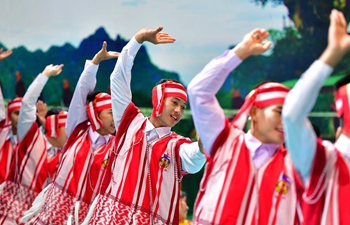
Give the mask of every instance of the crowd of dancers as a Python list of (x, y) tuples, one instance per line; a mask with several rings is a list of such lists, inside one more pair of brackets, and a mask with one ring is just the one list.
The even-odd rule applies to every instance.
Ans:
[[(91, 60), (86, 60), (85, 66), (75, 88), (68, 112), (55, 108), (48, 109), (45, 103), (38, 99), (47, 81), (61, 73), (64, 65), (48, 65), (33, 81), (23, 97), (9, 101), (6, 108), (0, 91), (0, 224), (86, 224), (180, 224), (181, 181), (186, 174), (198, 173), (205, 164), (205, 171), (201, 181), (194, 208), (193, 224), (253, 224), (257, 225), (332, 224), (350, 224), (350, 217), (346, 205), (350, 198), (350, 103), (348, 95), (350, 88), (350, 76), (345, 76), (336, 83), (335, 103), (342, 130), (335, 143), (318, 138), (308, 118), (324, 81), (350, 49), (350, 37), (347, 33), (347, 24), (343, 14), (336, 10), (331, 10), (328, 36), (328, 45), (320, 56), (302, 75), (298, 82), (291, 90), (280, 83), (268, 82), (260, 84), (247, 95), (244, 103), (231, 122), (227, 119), (215, 96), (231, 72), (248, 57), (262, 54), (269, 49), (271, 43), (265, 39), (270, 35), (266, 30), (257, 28), (246, 34), (239, 44), (210, 61), (193, 79), (186, 88), (176, 80), (162, 79), (152, 90), (152, 114), (147, 118), (133, 103), (130, 85), (134, 58), (143, 43), (168, 44), (175, 42), (175, 38), (162, 31), (163, 27), (139, 30), (120, 52), (108, 51), (106, 41)], [(111, 94), (95, 91), (96, 77), (100, 62), (118, 58), (110, 77)], [(198, 141), (193, 142), (171, 130), (182, 118), (189, 101)], [(12, 54), (10, 50), (0, 52), (0, 61)], [(250, 120), (249, 130), (244, 132), (248, 116)]]

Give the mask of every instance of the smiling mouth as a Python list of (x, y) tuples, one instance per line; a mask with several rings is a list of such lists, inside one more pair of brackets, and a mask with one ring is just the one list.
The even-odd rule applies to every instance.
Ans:
[(171, 115), (172, 118), (176, 121), (178, 121), (178, 117)]

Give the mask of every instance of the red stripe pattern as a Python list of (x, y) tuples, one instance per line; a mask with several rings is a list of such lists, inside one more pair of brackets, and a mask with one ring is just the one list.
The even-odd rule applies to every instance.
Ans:
[(101, 110), (107, 109), (112, 107), (111, 102), (111, 97), (109, 94), (105, 93), (100, 93), (95, 96), (95, 99), (88, 104), (86, 106), (87, 114), (93, 131), (99, 130), (102, 125), (103, 127), (103, 124), (101, 120), (100, 120), (98, 116), (98, 112), (103, 111)]
[(14, 145), (12, 143), (10, 138), (7, 139), (7, 138), (11, 131), (11, 124), (3, 124), (0, 128), (0, 184), (4, 182), (9, 173), (10, 169), (11, 161), (18, 144)]
[(0, 216), (1, 220), (7, 217), (18, 222), (24, 211), (28, 210), (32, 202), (41, 190), (43, 190), (50, 181), (50, 173), (47, 159), (46, 148), (46, 142), (36, 123), (33, 123), (32, 127), (29, 130), (23, 140), (19, 145), (11, 164), (10, 172), (6, 180), (6, 185), (0, 196)]
[(187, 94), (186, 90), (182, 84), (171, 81), (167, 81), (165, 82), (160, 84), (154, 87), (152, 91), (152, 104), (153, 106), (152, 117), (157, 117), (161, 115), (164, 104), (164, 99), (168, 97), (178, 97), (182, 99), (186, 102), (187, 102)]
[[(49, 191), (48, 195), (36, 221), (35, 224), (56, 224), (58, 225), (67, 222), (69, 216), (72, 215), (74, 222), (76, 219), (81, 223), (88, 213), (88, 208), (97, 194), (109, 158), (109, 152), (113, 141), (93, 151), (91, 150), (90, 146), (89, 123), (86, 121), (77, 126), (72, 133), (65, 146), (63, 152), (62, 160), (60, 164), (53, 183)], [(76, 203), (80, 205), (78, 212), (78, 218), (75, 217), (75, 207)], [(112, 136), (110, 140), (114, 140)]]
[(227, 123), (223, 133), (217, 139), (227, 140), (223, 143), (216, 142), (213, 148), (213, 152), (208, 160), (197, 197), (194, 212), (194, 224), (264, 224), (268, 225), (277, 224), (292, 225), (296, 223), (297, 192), (294, 180), (294, 169), (285, 149), (281, 146), (271, 160), (260, 168), (256, 169), (244, 141), (244, 133), (240, 130), (235, 128), (229, 123)]
[(147, 118), (144, 117), (135, 106), (131, 103), (124, 114), (116, 138), (116, 147), (112, 153), (107, 175), (104, 180), (95, 210), (89, 224), (178, 224), (178, 205), (180, 189), (180, 183), (182, 176), (179, 153), (179, 146), (184, 143), (190, 143), (190, 140), (182, 137), (173, 132), (158, 140), (147, 144), (144, 130)]
[(245, 102), (237, 113), (233, 121), (233, 125), (239, 129), (243, 130), (250, 112), (250, 109), (254, 106), (261, 108), (276, 104), (283, 104), (286, 96), (290, 89), (283, 85), (278, 83), (268, 82), (261, 85), (251, 91), (245, 98)]

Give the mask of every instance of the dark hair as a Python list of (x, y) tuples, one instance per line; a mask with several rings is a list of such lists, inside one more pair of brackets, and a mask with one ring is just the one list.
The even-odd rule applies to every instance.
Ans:
[(338, 89), (344, 85), (348, 84), (349, 82), (350, 84), (350, 74), (347, 75), (338, 80), (334, 85), (334, 91), (338, 91)]
[(319, 127), (315, 124), (313, 122), (312, 124), (313, 128), (317, 137), (319, 138), (321, 134), (320, 131)]
[(187, 197), (187, 193), (183, 191), (180, 191), (180, 198), (182, 198)]
[[(350, 74), (349, 74), (345, 76), (340, 79), (333, 85), (334, 91), (338, 91), (340, 87), (341, 87), (349, 83), (350, 83)], [(340, 117), (339, 118), (339, 126), (343, 127), (343, 116), (342, 116)]]
[(87, 99), (87, 103), (88, 103), (94, 100), (97, 94), (102, 93), (101, 91), (95, 91), (95, 90), (91, 92), (87, 95), (86, 101)]
[(50, 108), (52, 109), (48, 110), (45, 116), (46, 119), (47, 117), (52, 115), (59, 114), (62, 109), (58, 108)]
[(182, 83), (175, 79), (170, 79), (164, 78), (166, 79), (162, 79), (155, 84), (158, 85), (164, 83), (168, 81), (171, 81), (176, 83), (180, 83), (180, 84)]

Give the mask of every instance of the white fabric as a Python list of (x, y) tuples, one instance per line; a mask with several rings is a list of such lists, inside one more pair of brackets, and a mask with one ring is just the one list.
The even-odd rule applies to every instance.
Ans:
[(73, 95), (70, 105), (74, 106), (69, 108), (69, 110), (67, 118), (66, 127), (67, 138), (69, 136), (76, 126), (82, 122), (86, 121), (88, 119), (86, 109), (86, 99), (88, 94), (94, 90), (96, 83), (96, 76), (99, 65), (92, 64), (91, 60), (86, 60), (84, 70), (81, 75), (78, 82)]
[[(134, 59), (138, 51), (141, 46), (133, 37), (129, 42), (123, 49), (123, 53), (118, 58), (116, 65), (110, 77), (111, 83), (112, 109), (116, 129), (118, 129), (121, 119), (124, 113), (126, 108), (131, 101), (132, 96), (130, 88), (131, 76), (131, 71), (133, 64)], [(193, 173), (193, 171), (199, 171), (202, 167), (205, 161), (205, 156), (200, 151), (196, 141), (195, 144), (189, 145), (184, 145), (180, 147), (180, 154), (181, 160), (182, 170), (189, 173)], [(171, 132), (171, 127), (163, 127), (155, 128), (149, 120), (147, 120), (145, 131), (146, 131), (147, 141), (150, 142), (158, 138), (158, 139), (162, 137)], [(194, 160), (191, 156), (195, 157)]]
[(285, 136), (286, 145), (296, 169), (302, 177), (305, 185), (307, 185), (309, 181), (313, 159), (316, 151), (316, 141), (317, 137), (309, 120), (308, 115), (311, 111), (316, 101), (319, 91), (327, 77), (332, 73), (333, 69), (326, 64), (320, 61), (315, 61), (302, 76), (287, 96), (284, 105), (282, 112), (282, 116)]
[(36, 103), (45, 85), (49, 78), (42, 74), (39, 74), (34, 80), (29, 87), (26, 92), (25, 96), (24, 96), (22, 101), (21, 108), (18, 120), (18, 125), (17, 129), (19, 141), (22, 141), (28, 131), (36, 120)]
[(0, 85), (0, 121), (5, 120), (6, 118), (6, 111), (5, 107), (4, 100), (1, 87)]
[(242, 61), (231, 49), (222, 55), (211, 60), (204, 68), (201, 72), (194, 77), (188, 86), (188, 95), (195, 126), (201, 138), (204, 147), (208, 155), (210, 155), (214, 142), (225, 126), (225, 115), (215, 96), (222, 86), (231, 71), (235, 69)]

